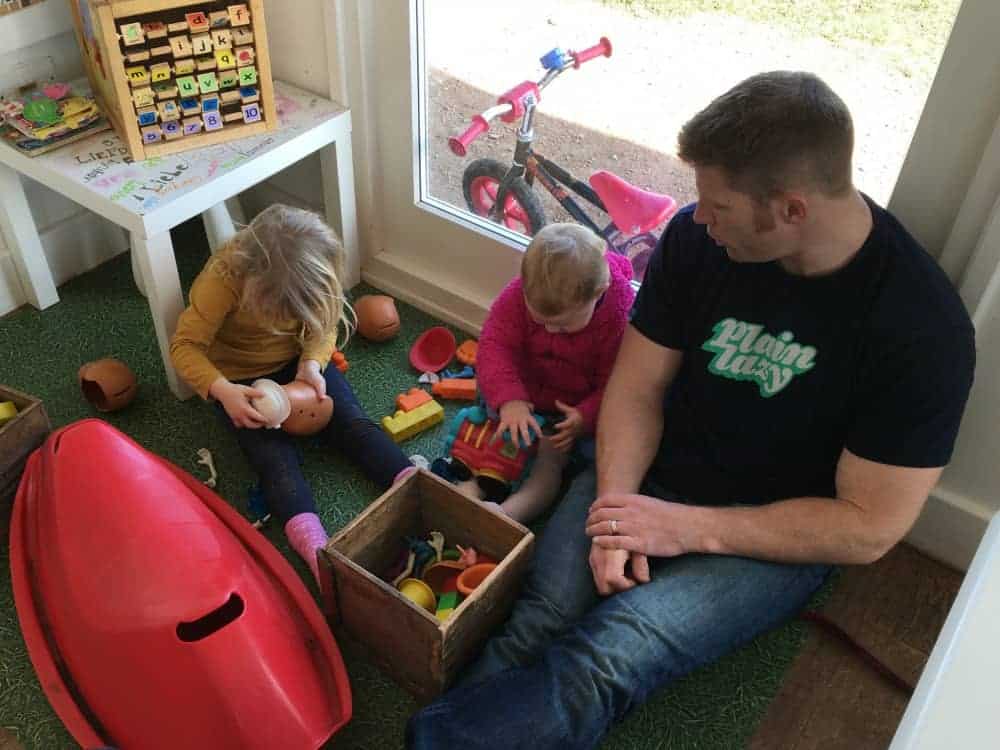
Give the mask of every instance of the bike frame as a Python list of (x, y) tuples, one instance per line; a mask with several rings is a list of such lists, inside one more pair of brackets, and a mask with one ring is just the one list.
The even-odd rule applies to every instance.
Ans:
[[(537, 100), (530, 94), (525, 97), (522, 121), (517, 133), (517, 141), (512, 164), (499, 185), (491, 219), (502, 223), (502, 212), (507, 193), (507, 186), (514, 180), (521, 178), (532, 188), (536, 179), (570, 215), (573, 219), (591, 229), (619, 251), (626, 253), (633, 244), (655, 242), (657, 238), (651, 233), (643, 233), (619, 242), (615, 236), (620, 230), (612, 219), (603, 229), (589, 216), (565, 188), (570, 190), (601, 211), (607, 213), (606, 207), (593, 189), (561, 166), (534, 150), (532, 145), (534, 140), (533, 121)], [(551, 72), (538, 83), (541, 90), (564, 69)]]
[(529, 94), (525, 100), (525, 106), (520, 127), (517, 132), (517, 141), (512, 164), (499, 186), (493, 217), (499, 222), (509, 183), (518, 178), (523, 178), (529, 186), (533, 186), (536, 179), (576, 221), (580, 222), (606, 239), (611, 230), (617, 229), (613, 222), (603, 229), (591, 219), (563, 186), (569, 189), (600, 210), (606, 212), (606, 207), (591, 187), (551, 160), (533, 150), (534, 133), (532, 124), (537, 101)]

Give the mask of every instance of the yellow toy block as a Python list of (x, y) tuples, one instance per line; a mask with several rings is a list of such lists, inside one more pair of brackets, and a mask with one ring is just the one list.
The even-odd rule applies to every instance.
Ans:
[(234, 68), (236, 67), (236, 61), (232, 50), (227, 48), (215, 50), (215, 57), (218, 69), (222, 70)]
[(398, 411), (391, 417), (387, 416), (382, 418), (382, 427), (394, 442), (399, 443), (428, 428), (444, 421), (444, 408), (436, 401), (432, 400), (408, 412)]
[(169, 80), (172, 74), (170, 63), (156, 63), (149, 68), (150, 75), (152, 82), (157, 83)]
[(155, 100), (153, 89), (147, 86), (147, 87), (138, 88), (132, 91), (134, 103), (137, 108), (147, 107), (153, 104)]
[(130, 83), (134, 87), (140, 87), (148, 85), (149, 81), (149, 72), (144, 66), (126, 67), (126, 75)]

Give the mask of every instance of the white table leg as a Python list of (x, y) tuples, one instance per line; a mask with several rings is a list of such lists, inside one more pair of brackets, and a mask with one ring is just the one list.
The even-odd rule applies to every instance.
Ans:
[(169, 353), (170, 339), (175, 330), (178, 317), (183, 309), (183, 297), (169, 230), (147, 238), (138, 233), (132, 232), (132, 252), (144, 284), (169, 387), (180, 400), (191, 396), (192, 392), (178, 376), (170, 360)]
[(236, 231), (232, 218), (227, 207), (227, 203), (223, 201), (210, 207), (201, 214), (207, 237), (210, 250), (214, 253), (234, 235)]
[(342, 136), (338, 137), (334, 143), (320, 150), (324, 200), (327, 219), (335, 221), (333, 226), (338, 229), (346, 252), (346, 279), (341, 280), (346, 288), (351, 288), (360, 282), (360, 267), (361, 263), (357, 224), (352, 142), (349, 128)]
[(130, 245), (130, 256), (133, 279), (138, 291), (142, 296), (146, 297), (146, 287), (138, 261), (138, 254), (135, 247), (133, 238)]
[(18, 173), (0, 162), (0, 227), (8, 245), (24, 292), (28, 302), (38, 309), (44, 309), (59, 301), (58, 295)]

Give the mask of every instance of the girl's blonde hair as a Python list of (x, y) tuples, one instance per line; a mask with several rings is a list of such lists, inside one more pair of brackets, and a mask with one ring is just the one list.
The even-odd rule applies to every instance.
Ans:
[(521, 275), (525, 298), (532, 309), (544, 316), (556, 316), (592, 301), (606, 288), (610, 280), (610, 272), (605, 258), (606, 242), (589, 228), (573, 223), (555, 223), (543, 227), (534, 237), (522, 258)]
[(356, 315), (345, 298), (341, 281), (344, 271), (344, 249), (335, 232), (316, 213), (283, 204), (274, 204), (262, 211), (235, 237), (232, 260), (234, 271), (244, 279), (240, 307), (275, 325), (282, 321), (301, 321), (300, 341), (321, 337), (332, 331), (337, 331), (336, 346), (342, 349), (356, 325)]

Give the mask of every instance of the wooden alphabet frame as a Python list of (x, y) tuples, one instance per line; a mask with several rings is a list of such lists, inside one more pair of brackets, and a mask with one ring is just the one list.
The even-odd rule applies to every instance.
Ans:
[(102, 108), (134, 160), (141, 160), (255, 135), (276, 128), (278, 119), (273, 87), (262, 0), (71, 0), (77, 34), (91, 86)]

